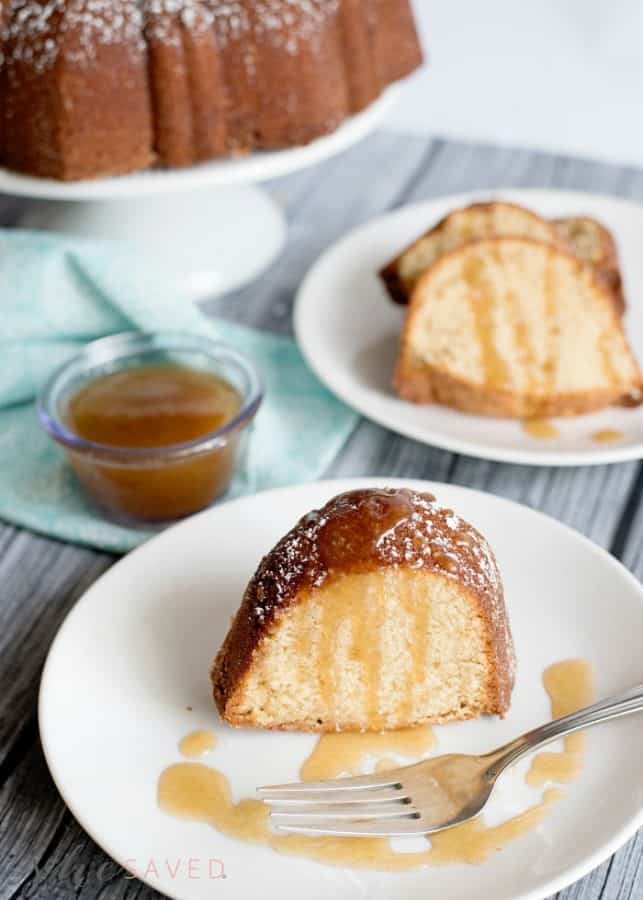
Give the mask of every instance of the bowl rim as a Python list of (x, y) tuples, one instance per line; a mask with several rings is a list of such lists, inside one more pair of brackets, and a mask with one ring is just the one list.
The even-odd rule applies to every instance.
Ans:
[[(69, 450), (119, 462), (179, 459), (223, 447), (229, 434), (247, 427), (256, 414), (265, 396), (264, 385), (255, 367), (245, 355), (224, 341), (184, 331), (163, 330), (153, 331), (137, 331), (132, 330), (117, 333), (86, 343), (81, 350), (57, 368), (46, 381), (37, 398), (36, 405), (39, 422), (49, 437)], [(172, 349), (206, 353), (211, 357), (224, 357), (238, 366), (247, 378), (249, 386), (238, 413), (220, 427), (188, 441), (152, 447), (126, 447), (106, 444), (81, 437), (64, 423), (55, 408), (54, 397), (60, 382), (70, 371), (85, 360), (88, 367), (101, 361), (124, 360), (131, 356), (163, 349)], [(169, 346), (155, 346), (154, 341), (169, 341)]]

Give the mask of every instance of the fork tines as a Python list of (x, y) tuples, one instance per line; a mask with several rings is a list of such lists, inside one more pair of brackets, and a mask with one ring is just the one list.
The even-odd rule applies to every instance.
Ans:
[(412, 805), (410, 797), (393, 773), (350, 777), (325, 781), (296, 783), (261, 787), (257, 789), (259, 795), (270, 807), (270, 821), (282, 831), (324, 835), (369, 836), (388, 836), (422, 834), (426, 831), (419, 822), (420, 814)]

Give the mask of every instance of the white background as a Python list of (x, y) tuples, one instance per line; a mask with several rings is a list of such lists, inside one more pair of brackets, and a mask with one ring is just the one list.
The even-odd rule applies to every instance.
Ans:
[(430, 67), (414, 77), (404, 89), (403, 98), (391, 120), (391, 126), (400, 130), (532, 147), (643, 165), (643, 0), (480, 0), (413, 0)]

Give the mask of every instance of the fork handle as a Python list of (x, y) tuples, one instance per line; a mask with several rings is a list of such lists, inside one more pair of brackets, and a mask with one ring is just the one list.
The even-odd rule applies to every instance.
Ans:
[(555, 740), (579, 730), (587, 728), (621, 716), (643, 711), (643, 683), (625, 691), (552, 721), (546, 723), (526, 733), (509, 743), (486, 755), (492, 761), (488, 773), (492, 778), (525, 755)]

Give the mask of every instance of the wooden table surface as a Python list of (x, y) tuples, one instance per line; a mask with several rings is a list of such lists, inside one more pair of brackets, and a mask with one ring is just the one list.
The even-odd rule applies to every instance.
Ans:
[[(112, 556), (52, 540), (0, 523), (0, 891), (0, 899), (73, 900), (153, 898), (160, 895), (131, 879), (85, 835), (63, 804), (48, 773), (39, 742), (37, 723), (37, 692), (42, 665), (57, 628), (75, 601), (114, 560)], [(643, 202), (643, 171), (526, 151), (407, 137), (380, 132), (342, 156), (317, 167), (273, 182), (269, 187), (285, 209), (290, 223), (289, 242), (280, 259), (253, 285), (205, 305), (206, 311), (284, 334), (291, 334), (291, 307), (298, 283), (315, 258), (348, 229), (386, 210), (444, 194), (477, 188), (546, 187), (610, 193)], [(525, 503), (576, 528), (615, 555), (640, 578), (643, 573), (643, 462), (583, 468), (533, 468), (481, 461), (431, 448), (395, 435), (362, 419), (329, 469), (327, 476), (384, 475), (432, 479), (478, 488)], [(643, 897), (643, 831), (603, 865), (557, 896), (566, 900), (632, 900)], [(16, 224), (27, 207), (25, 201), (0, 196), (0, 224)]]

